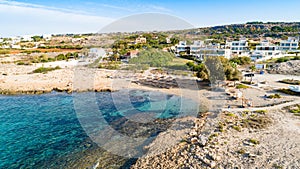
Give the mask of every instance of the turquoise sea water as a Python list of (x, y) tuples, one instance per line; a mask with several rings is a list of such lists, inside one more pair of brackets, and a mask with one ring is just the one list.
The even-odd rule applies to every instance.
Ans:
[[(88, 134), (90, 133), (89, 126), (93, 131), (102, 130), (103, 125), (103, 121), (99, 121), (100, 118), (105, 120), (105, 125), (109, 125), (118, 118), (123, 118), (132, 114), (145, 113), (152, 112), (154, 118), (168, 118), (183, 115), (196, 110), (196, 104), (191, 101), (182, 99), (182, 98), (170, 95), (166, 95), (159, 93), (151, 93), (143, 91), (129, 91), (130, 106), (124, 96), (129, 94), (127, 93), (117, 92), (114, 98), (111, 93), (78, 93), (73, 95), (62, 93), (54, 93), (42, 95), (1, 96), (0, 97), (0, 168), (42, 168), (45, 164), (58, 159), (64, 159), (65, 156), (72, 157), (72, 155), (90, 148), (86, 146), (87, 140), (90, 141)], [(89, 102), (77, 102), (73, 100), (86, 100), (92, 97), (91, 101), (96, 101), (97, 108), (100, 110), (101, 114), (95, 114), (95, 107), (85, 105)], [(52, 163), (49, 168), (62, 168)], [(81, 106), (80, 104), (85, 104), (84, 110), (79, 110)], [(185, 110), (182, 109), (182, 104), (187, 105)]]

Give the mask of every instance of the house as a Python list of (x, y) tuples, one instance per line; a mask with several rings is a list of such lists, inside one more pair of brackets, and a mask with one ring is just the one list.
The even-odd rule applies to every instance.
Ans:
[(52, 36), (51, 34), (46, 34), (42, 35), (42, 38), (46, 40), (47, 41), (51, 40)]
[(201, 48), (200, 52), (199, 53), (199, 57), (197, 57), (201, 60), (205, 59), (203, 58), (209, 56), (214, 56), (219, 57), (217, 56), (222, 56), (229, 59), (230, 57), (231, 52), (230, 49), (218, 48), (211, 48), (207, 47), (205, 48)]
[(136, 37), (135, 44), (143, 44), (147, 43), (147, 39), (143, 37), (138, 37), (137, 39)]
[(21, 46), (19, 45), (11, 45), (11, 49), (21, 49)]
[(31, 35), (25, 35), (21, 37), (21, 41), (25, 42), (29, 42), (33, 41), (33, 40)]
[(168, 44), (172, 43), (171, 39), (170, 38), (166, 38), (166, 43)]
[(187, 50), (187, 46), (188, 48), (186, 41), (181, 41), (175, 46), (176, 50), (175, 49), (176, 54), (179, 54), (181, 52), (186, 52)]
[(204, 41), (193, 41), (195, 42), (191, 45), (190, 46), (189, 51), (190, 49), (190, 53), (191, 55), (195, 55), (199, 54), (200, 50), (205, 47), (204, 45)]
[(299, 47), (299, 38), (290, 37), (286, 40), (281, 40), (280, 43), (279, 50), (286, 51), (294, 51), (298, 49)]
[(248, 56), (249, 54), (249, 49), (247, 40), (244, 38), (242, 38), (238, 41), (233, 41), (229, 42), (229, 41), (226, 42), (226, 46), (231, 50), (231, 56)]
[(88, 57), (91, 58), (96, 58), (96, 59), (100, 57), (104, 57), (106, 53), (102, 48), (91, 48), (88, 53)]
[(21, 37), (16, 37), (12, 38), (12, 39), (10, 43), (12, 44), (16, 44), (21, 42)]
[(267, 40), (263, 40), (259, 45), (257, 45), (255, 50), (251, 55), (251, 60), (254, 61), (262, 61), (274, 58), (277, 58), (282, 57), (282, 53), (278, 48), (276, 45), (272, 44)]
[(129, 52), (127, 52), (127, 54), (119, 57), (123, 60), (124, 58), (126, 60), (132, 58), (137, 57), (139, 53), (139, 50), (132, 50)]

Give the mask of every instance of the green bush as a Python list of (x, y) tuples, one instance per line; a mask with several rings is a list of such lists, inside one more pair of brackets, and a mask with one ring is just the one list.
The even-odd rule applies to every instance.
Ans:
[(300, 94), (289, 89), (280, 89), (276, 91), (280, 92), (290, 95), (299, 95), (300, 97)]
[(33, 73), (47, 73), (47, 72), (59, 69), (62, 69), (58, 66), (57, 66), (53, 68), (49, 68), (41, 67), (34, 70)]
[(25, 65), (25, 63), (23, 62), (18, 62), (17, 65)]
[(283, 58), (278, 58), (276, 61), (276, 63), (280, 63), (289, 61), (289, 59), (285, 57), (281, 57)]
[(268, 98), (275, 99), (281, 98), (281, 95), (276, 93), (277, 94), (269, 95)]
[(243, 84), (239, 84), (235, 87), (238, 89), (246, 89), (250, 87)]
[(249, 142), (256, 145), (259, 144), (259, 141), (255, 139), (251, 138), (250, 140), (249, 138)]
[(300, 85), (300, 81), (299, 80), (289, 79), (282, 79), (284, 80), (280, 80), (279, 82), (293, 85)]
[(256, 110), (255, 112), (259, 114), (263, 114), (267, 113), (267, 110)]
[(246, 65), (251, 63), (251, 58), (246, 56), (241, 56), (243, 57), (234, 57), (229, 60), (231, 62), (233, 62), (239, 65)]

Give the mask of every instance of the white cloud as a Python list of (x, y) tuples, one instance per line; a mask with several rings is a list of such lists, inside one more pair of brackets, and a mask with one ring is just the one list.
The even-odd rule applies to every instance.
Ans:
[(0, 0), (0, 18), (1, 22), (0, 32), (0, 36), (12, 36), (30, 34), (58, 33), (75, 33), (92, 32), (96, 32), (109, 23), (113, 21), (113, 19), (106, 17), (102, 17), (85, 14), (81, 11), (76, 11), (76, 12), (65, 9), (56, 8), (52, 8), (39, 5), (25, 3), (21, 3), (13, 1), (8, 1)]

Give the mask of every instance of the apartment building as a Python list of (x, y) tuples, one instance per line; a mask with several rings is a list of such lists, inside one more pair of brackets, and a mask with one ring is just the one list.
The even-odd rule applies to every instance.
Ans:
[(293, 51), (298, 50), (299, 46), (299, 38), (291, 37), (290, 37), (286, 40), (281, 40), (280, 43), (279, 50), (286, 51)]
[(255, 50), (251, 55), (251, 60), (254, 61), (260, 61), (267, 60), (269, 59), (282, 57), (282, 53), (276, 45), (272, 44), (267, 40), (263, 40), (259, 45), (257, 45)]
[(248, 56), (249, 54), (249, 49), (247, 40), (244, 38), (243, 38), (238, 41), (227, 41), (226, 43), (226, 47), (230, 49), (231, 53), (230, 55), (233, 56)]

